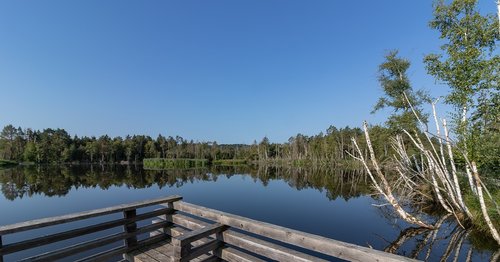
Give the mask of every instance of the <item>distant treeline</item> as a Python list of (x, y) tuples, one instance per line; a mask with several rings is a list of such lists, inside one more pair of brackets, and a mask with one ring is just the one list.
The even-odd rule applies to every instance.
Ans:
[[(48, 128), (41, 131), (6, 125), (0, 133), (0, 159), (11, 160), (19, 162), (46, 163), (140, 163), (145, 158), (198, 159), (207, 159), (209, 164), (218, 163), (222, 160), (235, 160), (247, 162), (287, 162), (317, 164), (324, 164), (334, 162), (351, 161), (351, 157), (347, 153), (354, 152), (351, 137), (357, 138), (358, 141), (363, 141), (361, 128), (338, 128), (331, 126), (323, 133), (313, 136), (299, 134), (290, 138), (286, 143), (271, 143), (267, 137), (250, 145), (240, 144), (219, 144), (215, 142), (201, 142), (185, 139), (179, 136), (165, 136), (160, 134), (155, 138), (143, 135), (137, 135), (112, 138), (106, 134), (99, 137), (73, 136), (63, 129), (54, 129)], [(375, 125), (371, 132), (378, 155), (382, 157), (390, 155), (390, 147), (388, 140), (390, 133), (389, 129)]]

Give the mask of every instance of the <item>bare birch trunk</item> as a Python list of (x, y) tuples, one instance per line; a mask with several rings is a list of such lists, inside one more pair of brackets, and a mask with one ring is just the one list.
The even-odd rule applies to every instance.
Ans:
[(359, 147), (355, 139), (352, 139), (359, 156), (359, 158), (363, 163), (375, 187), (386, 199), (393, 207), (401, 218), (406, 221), (413, 224), (426, 228), (433, 229), (434, 227), (422, 221), (404, 210), (399, 203), (392, 193), (392, 189), (389, 184), (381, 170), (376, 159), (374, 151), (372, 146), (370, 137), (368, 131), (368, 127), (366, 122), (364, 122), (363, 126), (368, 149), (369, 150), (370, 158), (372, 164), (375, 169), (375, 173), (382, 184), (382, 186), (379, 185), (375, 179), (363, 155), (363, 153)]
[(481, 210), (483, 214), (485, 221), (487, 224), (493, 237), (497, 242), (500, 246), (500, 236), (498, 232), (494, 226), (488, 214), (486, 205), (485, 204), (483, 195), (482, 191), (482, 187), (479, 176), (477, 170), (476, 164), (472, 161), (472, 172), (474, 175), (476, 180), (476, 184), (479, 202), (480, 202)]

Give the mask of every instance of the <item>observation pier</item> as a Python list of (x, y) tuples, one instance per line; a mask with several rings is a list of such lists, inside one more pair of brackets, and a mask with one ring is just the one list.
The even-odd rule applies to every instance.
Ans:
[[(157, 199), (143, 201), (66, 215), (40, 219), (8, 225), (0, 226), (0, 262), (9, 261), (113, 261), (140, 261), (144, 262), (173, 261), (330, 261), (336, 258), (352, 261), (417, 261), (412, 259), (291, 229), (223, 212), (184, 202), (181, 196), (170, 196)], [(20, 241), (16, 234), (28, 236)], [(28, 256), (19, 258), (23, 253)], [(301, 212), (298, 206), (296, 212)]]

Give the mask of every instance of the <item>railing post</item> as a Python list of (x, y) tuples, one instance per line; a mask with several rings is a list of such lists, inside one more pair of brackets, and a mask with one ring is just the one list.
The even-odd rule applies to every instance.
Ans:
[(173, 237), (171, 243), (173, 246), (173, 262), (179, 262), (188, 261), (201, 255), (215, 250), (224, 244), (218, 239), (213, 239), (203, 244), (197, 246), (193, 248), (191, 243), (193, 242), (206, 237), (213, 234), (218, 234), (226, 230), (229, 227), (218, 223), (216, 223), (197, 230), (186, 233), (178, 237)]
[[(3, 247), (2, 240), (2, 235), (0, 235), (0, 249), (1, 251)], [(0, 253), (0, 262), (3, 262), (3, 253)]]
[[(137, 245), (137, 235), (133, 235), (126, 239), (125, 240), (125, 245), (128, 249)], [(133, 233), (137, 230), (137, 226), (136, 222), (129, 222), (124, 225), (124, 231), (127, 233)], [(125, 211), (123, 212), (125, 220), (126, 219), (130, 219), (136, 217), (136, 209), (132, 209), (132, 210)]]

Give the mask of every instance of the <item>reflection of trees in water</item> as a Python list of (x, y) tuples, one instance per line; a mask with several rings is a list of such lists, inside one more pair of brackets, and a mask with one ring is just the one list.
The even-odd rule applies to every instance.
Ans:
[[(393, 253), (403, 255), (412, 258), (427, 261), (472, 261), (473, 252), (482, 253), (477, 255), (482, 257), (489, 256), (489, 253), (496, 248), (496, 242), (491, 239), (476, 235), (478, 233), (468, 229), (464, 229), (458, 225), (454, 219), (452, 219), (450, 213), (439, 218), (435, 224), (437, 229), (431, 230), (424, 228), (409, 227), (401, 231), (398, 237), (387, 245), (384, 249), (385, 252)], [(500, 250), (491, 255), (490, 261), (497, 261), (500, 256)]]
[(336, 169), (314, 168), (286, 167), (280, 167), (261, 166), (254, 172), (250, 172), (251, 176), (261, 181), (266, 186), (272, 180), (283, 180), (287, 182), (289, 186), (298, 190), (313, 188), (322, 191), (326, 191), (326, 195), (330, 200), (334, 200), (340, 197), (346, 200), (351, 198), (369, 194), (372, 192), (370, 184), (366, 180), (366, 175), (363, 170), (348, 170)]
[[(372, 190), (363, 171), (315, 168), (282, 167), (260, 166), (255, 168), (244, 166), (234, 166), (213, 167), (209, 169), (178, 169), (154, 171), (150, 170), (144, 171), (141, 166), (102, 165), (86, 166), (30, 166), (4, 170), (0, 170), (0, 178), (1, 190), (6, 199), (13, 200), (38, 194), (49, 196), (64, 196), (73, 188), (96, 188), (107, 189), (113, 186), (125, 186), (129, 188), (146, 188), (156, 185), (161, 188), (166, 187), (181, 187), (185, 184), (200, 181), (215, 182), (220, 176), (229, 177), (240, 174), (249, 175), (255, 182), (259, 182), (266, 186), (273, 181), (286, 181), (289, 186), (298, 190), (313, 189), (324, 191), (326, 196), (331, 200), (341, 198), (346, 200), (364, 195), (372, 194)], [(395, 240), (388, 241), (385, 251), (423, 260), (436, 261), (440, 260), (445, 261), (464, 261), (477, 252), (490, 252), (495, 249), (495, 243), (480, 233), (463, 230), (451, 219), (445, 217), (437, 220), (438, 230), (430, 230), (418, 228), (401, 228), (401, 233)], [(388, 206), (378, 208), (380, 215), (384, 216), (389, 221), (394, 221), (394, 214)], [(500, 251), (492, 255), (492, 260), (500, 258)], [(439, 217), (438, 213), (429, 213), (435, 217)]]
[(255, 168), (244, 166), (229, 166), (213, 167), (209, 169), (181, 169), (159, 170), (144, 170), (140, 166), (102, 165), (48, 166), (28, 166), (0, 171), (0, 182), (2, 192), (7, 199), (12, 200), (26, 196), (30, 197), (35, 194), (42, 194), (48, 196), (64, 196), (73, 188), (96, 188), (107, 189), (113, 186), (125, 186), (129, 188), (146, 188), (155, 185), (161, 187), (180, 187), (187, 183), (192, 183), (196, 181), (208, 181), (215, 182), (220, 175), (230, 177), (236, 174), (243, 174), (251, 176), (256, 181), (260, 181), (265, 187), (273, 180), (284, 180), (292, 187), (299, 190), (311, 188), (326, 192), (326, 196), (332, 200), (342, 197), (346, 200), (350, 198), (368, 194), (371, 192), (370, 187), (366, 182), (366, 177), (362, 171), (330, 170), (322, 168), (304, 168), (260, 166)]

